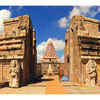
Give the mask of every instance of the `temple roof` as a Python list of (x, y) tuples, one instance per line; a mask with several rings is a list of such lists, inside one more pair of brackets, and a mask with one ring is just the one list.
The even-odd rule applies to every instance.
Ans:
[(56, 54), (56, 52), (52, 42), (49, 42), (47, 45), (46, 50), (42, 58), (43, 59), (51, 58), (52, 59), (59, 59)]

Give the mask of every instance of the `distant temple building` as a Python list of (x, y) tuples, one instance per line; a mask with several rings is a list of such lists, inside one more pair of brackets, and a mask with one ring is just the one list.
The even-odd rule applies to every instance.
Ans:
[(43, 56), (40, 60), (40, 61), (42, 65), (42, 73), (46, 74), (50, 74), (54, 75), (54, 74), (58, 73), (58, 64), (60, 61), (56, 54), (56, 52), (52, 42), (50, 40), (49, 43), (47, 45), (46, 50)]

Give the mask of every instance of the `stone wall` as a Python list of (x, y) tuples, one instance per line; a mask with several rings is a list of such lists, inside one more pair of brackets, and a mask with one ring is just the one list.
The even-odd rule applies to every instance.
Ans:
[[(25, 16), (21, 16), (14, 18), (9, 19), (4, 21), (4, 32), (0, 37), (0, 68), (3, 69), (1, 72), (0, 76), (6, 77), (6, 76), (8, 77), (8, 73), (7, 75), (3, 74), (6, 73), (9, 67), (9, 62), (12, 60), (17, 59), (19, 62), (21, 67), (22, 73), (21, 71), (22, 75), (22, 77), (21, 75), (23, 82), (26, 82), (30, 80), (31, 77), (32, 79), (33, 71), (34, 67), (37, 67), (34, 65), (33, 67), (33, 56), (36, 56), (36, 51), (34, 52), (33, 53), (34, 49), (33, 51), (34, 47), (36, 50), (36, 46), (33, 41), (33, 32), (32, 23), (30, 19), (29, 15), (23, 15)], [(6, 67), (6, 64), (8, 61), (8, 67)], [(0, 79), (3, 80), (5, 80), (4, 78)], [(9, 80), (9, 78), (8, 78), (5, 79), (7, 80)], [(3, 70), (6, 68), (6, 71)], [(5, 64), (3, 64), (4, 62)]]
[(69, 59), (70, 61), (69, 56), (70, 56), (69, 53), (70, 55), (69, 44), (69, 29), (66, 33), (65, 38), (65, 42), (64, 55), (64, 67), (63, 65), (64, 69), (63, 67), (64, 71), (63, 70), (64, 74), (65, 75), (69, 76), (69, 69), (70, 63)]
[[(99, 25), (100, 27), (99, 21), (91, 18), (89, 18), (82, 16), (74, 16), (71, 21), (70, 24), (68, 31), (66, 32), (65, 45), (65, 49), (64, 56), (65, 62), (64, 60), (66, 71), (68, 72), (69, 70), (69, 75), (68, 73), (70, 80), (68, 81), (80, 83), (85, 83), (85, 81), (84, 81), (86, 77), (85, 75), (86, 73), (86, 64), (90, 59), (95, 60), (95, 61), (97, 64), (97, 80), (99, 80), (99, 73), (100, 75), (99, 69), (100, 55), (100, 42)], [(66, 60), (67, 58), (68, 60)], [(64, 74), (66, 74), (65, 72)], [(68, 62), (69, 61), (69, 64)]]
[(55, 75), (59, 73), (59, 69), (60, 65), (59, 63), (41, 63), (41, 73), (44, 74), (48, 75), (48, 72), (49, 66), (50, 64), (53, 71), (53, 75)]
[(40, 77), (39, 72), (41, 71), (38, 71), (39, 68), (37, 64), (37, 56), (36, 43), (36, 32), (33, 28), (33, 59), (32, 57), (33, 66), (34, 66), (32, 70), (33, 70), (32, 74), (33, 72), (33, 76), (37, 77), (37, 79), (39, 75)]
[(54, 74), (52, 75), (56, 75), (57, 74), (58, 76), (58, 73), (60, 78), (62, 74), (63, 76), (64, 72), (64, 69), (63, 71), (64, 65), (64, 63), (39, 63), (37, 65), (37, 71), (36, 71), (38, 76), (43, 75), (48, 75), (47, 70), (49, 66), (49, 64), (51, 64), (52, 68), (53, 68)]

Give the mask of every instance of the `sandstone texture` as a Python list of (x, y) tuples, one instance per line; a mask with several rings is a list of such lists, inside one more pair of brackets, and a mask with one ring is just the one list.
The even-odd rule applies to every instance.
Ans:
[(64, 58), (64, 69), (63, 67), (64, 71), (65, 69), (64, 74), (69, 76), (69, 81), (77, 83), (81, 83), (85, 84), (86, 76), (86, 64), (87, 64), (89, 60), (94, 60), (96, 62), (97, 78), (97, 83), (99, 82), (100, 78), (100, 30), (99, 32), (100, 28), (100, 21), (99, 21), (95, 19), (90, 18), (82, 16), (74, 16), (70, 22), (69, 28), (66, 33), (65, 39), (65, 43)]
[(0, 34), (0, 81), (9, 81), (9, 74), (10, 62), (11, 64), (12, 60), (16, 60), (20, 66), (20, 70), (21, 72), (20, 76), (22, 83), (27, 83), (31, 78), (32, 80), (33, 76), (36, 76), (36, 64), (37, 60), (36, 60), (37, 58), (36, 45), (35, 30), (33, 30), (32, 25), (32, 23), (29, 15), (23, 15), (25, 16), (21, 16), (14, 18), (9, 19), (4, 21), (4, 33)]

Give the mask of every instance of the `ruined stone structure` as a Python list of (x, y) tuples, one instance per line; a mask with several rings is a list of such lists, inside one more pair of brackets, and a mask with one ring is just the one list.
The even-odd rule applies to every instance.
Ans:
[(18, 63), (20, 67), (20, 74), (21, 72), (20, 77), (21, 78), (20, 80), (25, 83), (25, 82), (29, 81), (32, 77), (36, 75), (35, 73), (36, 67), (36, 58), (37, 60), (36, 55), (37, 55), (36, 50), (36, 43), (35, 34), (35, 30), (33, 30), (32, 25), (32, 23), (30, 19), (29, 15), (23, 15), (25, 16), (20, 16), (15, 18), (11, 18), (7, 20), (4, 21), (4, 33), (2, 34), (0, 34), (0, 81), (9, 81), (9, 70), (8, 70), (10, 66), (11, 61), (13, 60), (17, 60)]
[(50, 75), (54, 75), (54, 74), (58, 73), (58, 69), (59, 65), (58, 63), (60, 63), (60, 61), (56, 54), (56, 52), (52, 42), (50, 41), (47, 45), (46, 50), (43, 56), (40, 61), (42, 67), (41, 70), (42, 68), (42, 73), (49, 75), (50, 73)]
[(87, 64), (89, 60), (93, 60), (95, 61), (97, 66), (96, 65), (97, 75), (97, 82), (99, 82), (100, 78), (100, 31), (99, 33), (100, 27), (100, 22), (97, 20), (90, 18), (89, 18), (82, 16), (74, 16), (71, 21), (70, 24), (69, 28), (66, 33), (65, 42), (64, 60), (65, 64), (64, 69), (65, 70), (64, 74), (69, 76), (69, 81), (77, 83), (82, 83), (86, 84), (86, 64)]

